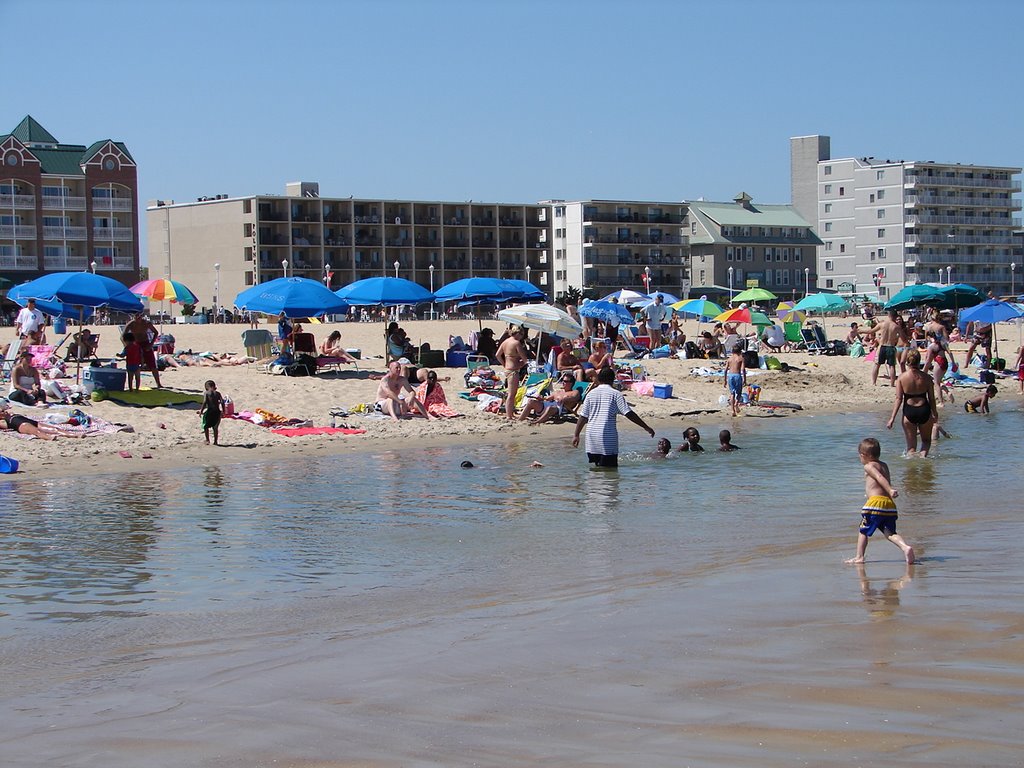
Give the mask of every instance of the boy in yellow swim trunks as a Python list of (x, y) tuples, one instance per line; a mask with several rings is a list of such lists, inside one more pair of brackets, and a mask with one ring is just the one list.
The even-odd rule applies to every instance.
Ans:
[(902, 550), (908, 564), (913, 564), (915, 560), (914, 550), (896, 531), (897, 510), (894, 499), (898, 494), (897, 489), (892, 486), (889, 468), (885, 463), (880, 461), (880, 445), (878, 439), (866, 438), (860, 442), (858, 449), (859, 457), (865, 472), (865, 494), (868, 499), (862, 509), (862, 521), (859, 533), (855, 557), (844, 561), (848, 563), (863, 563), (869, 538), (876, 530), (880, 530), (885, 537)]

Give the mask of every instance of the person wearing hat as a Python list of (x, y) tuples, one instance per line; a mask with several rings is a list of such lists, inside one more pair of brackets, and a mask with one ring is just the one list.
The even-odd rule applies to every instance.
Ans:
[(484, 327), (478, 332), (476, 354), (487, 357), (489, 361), (494, 362), (498, 346), (494, 338), (494, 332), (492, 328)]
[(21, 339), (29, 338), (32, 344), (41, 344), (42, 329), (45, 324), (45, 316), (36, 307), (36, 302), (35, 298), (28, 298), (25, 307), (20, 310), (15, 320), (16, 331)]
[(20, 353), (18, 362), (11, 372), (12, 389), (9, 395), (9, 399), (25, 405), (46, 405), (46, 394), (43, 388), (39, 371), (33, 365), (33, 354), (28, 350), (24, 350)]

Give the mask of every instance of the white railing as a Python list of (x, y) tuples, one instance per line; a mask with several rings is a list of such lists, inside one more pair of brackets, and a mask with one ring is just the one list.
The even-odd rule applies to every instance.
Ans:
[(25, 254), (21, 254), (16, 256), (10, 255), (0, 255), (0, 268), (11, 269), (37, 269), (37, 259), (35, 255)]
[(1010, 236), (971, 236), (955, 234), (953, 236), (945, 235), (920, 234), (905, 237), (905, 244), (911, 247), (922, 244), (955, 246), (956, 245), (1012, 245), (1015, 239)]
[(95, 211), (128, 211), (132, 210), (132, 199), (126, 197), (104, 198), (92, 197), (92, 209)]
[(88, 267), (86, 257), (73, 257), (69, 256), (63, 257), (44, 257), (44, 269), (48, 270), (65, 271), (83, 271)]
[(906, 184), (910, 185), (915, 184), (925, 186), (956, 186), (977, 188), (982, 187), (1001, 189), (1011, 189), (1018, 192), (1021, 184), (1010, 179), (985, 179), (976, 177), (970, 178), (959, 176), (943, 176), (911, 175), (906, 176)]
[(133, 229), (122, 227), (93, 227), (93, 239), (104, 241), (129, 241), (133, 239)]
[(0, 238), (27, 239), (35, 239), (37, 232), (35, 226), (27, 225), (0, 225)]
[(43, 226), (44, 239), (51, 240), (87, 240), (87, 227), (71, 227)]
[(914, 226), (931, 224), (938, 225), (987, 226), (1014, 228), (1019, 228), (1022, 220), (1018, 217), (992, 218), (994, 217), (949, 216), (922, 214), (907, 217), (905, 224)]
[(46, 210), (85, 210), (86, 206), (86, 202), (85, 197), (63, 197), (43, 196), (42, 201), (42, 208)]
[(11, 194), (0, 194), (0, 208), (7, 208), (30, 209), (35, 208), (35, 196), (31, 195)]

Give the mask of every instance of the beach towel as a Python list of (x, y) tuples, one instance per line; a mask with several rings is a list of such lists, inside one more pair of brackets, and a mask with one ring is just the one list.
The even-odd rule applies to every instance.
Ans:
[(123, 391), (105, 390), (106, 399), (123, 405), (148, 408), (161, 407), (179, 407), (186, 406), (190, 407), (201, 404), (203, 400), (203, 396), (199, 394), (163, 389), (143, 389), (141, 390)]
[(448, 405), (446, 397), (440, 384), (436, 384), (430, 394), (427, 394), (428, 388), (428, 382), (422, 382), (416, 389), (415, 393), (417, 398), (424, 406), (429, 413), (437, 417), (452, 418), (462, 415)]
[(323, 435), (342, 434), (346, 435), (365, 434), (366, 430), (349, 428), (325, 427), (289, 427), (287, 428), (272, 428), (271, 431), (275, 434), (291, 437), (313, 435)]

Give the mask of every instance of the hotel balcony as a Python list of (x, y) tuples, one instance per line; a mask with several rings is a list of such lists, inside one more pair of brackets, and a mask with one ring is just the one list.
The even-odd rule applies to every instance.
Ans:
[(132, 199), (127, 197), (103, 198), (94, 197), (92, 200), (92, 207), (93, 211), (132, 211)]
[(43, 231), (44, 239), (49, 240), (87, 240), (87, 228), (70, 226), (66, 227), (44, 226)]
[(945, 246), (968, 245), (1012, 245), (1014, 241), (1013, 236), (989, 236), (949, 234), (921, 234), (917, 235), (906, 235), (905, 240), (905, 246), (911, 248), (923, 245), (941, 245)]
[(0, 268), (9, 269), (20, 269), (33, 270), (37, 268), (37, 259), (36, 255), (23, 253), (18, 255), (4, 255), (0, 254)]
[(969, 178), (958, 176), (940, 176), (912, 175), (908, 174), (904, 182), (904, 187), (908, 189), (933, 186), (985, 188), (1008, 190), (1015, 192), (1021, 192), (1021, 181), (1006, 179), (988, 179), (975, 177)]
[(0, 208), (8, 209), (12, 208), (19, 209), (35, 209), (35, 195), (11, 194), (0, 194)]
[(124, 227), (94, 227), (92, 231), (94, 240), (105, 241), (131, 241), (133, 238), (133, 229)]
[[(89, 266), (88, 259), (83, 256), (63, 256), (48, 257), (44, 256), (44, 269), (58, 271), (85, 271)], [(99, 263), (96, 267), (99, 268)]]
[(923, 214), (907, 216), (904, 221), (904, 227), (912, 227), (930, 225), (969, 226), (982, 226), (1001, 227), (1011, 229), (1019, 229), (1021, 225), (1021, 217), (1013, 217), (957, 216), (950, 216)]
[(941, 195), (916, 193), (906, 195), (904, 199), (904, 207), (909, 208), (917, 206), (976, 207), (1005, 210), (1021, 210), (1021, 204), (1020, 200), (1009, 197), (1000, 198), (959, 195)]
[(0, 225), (0, 239), (19, 239), (34, 240), (38, 234), (35, 225)]
[(69, 210), (84, 211), (86, 208), (86, 201), (85, 197), (59, 197), (44, 195), (42, 198), (42, 208), (45, 210)]
[(95, 260), (97, 272), (108, 271), (132, 271), (135, 267), (132, 258), (128, 257), (114, 257), (116, 258), (100, 259)]

